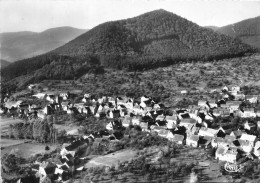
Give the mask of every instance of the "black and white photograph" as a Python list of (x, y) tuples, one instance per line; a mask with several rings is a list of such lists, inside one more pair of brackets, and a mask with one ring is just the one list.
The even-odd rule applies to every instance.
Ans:
[(0, 127), (1, 163), (0, 182), (7, 183), (219, 183), (260, 183), (260, 0), (0, 0)]

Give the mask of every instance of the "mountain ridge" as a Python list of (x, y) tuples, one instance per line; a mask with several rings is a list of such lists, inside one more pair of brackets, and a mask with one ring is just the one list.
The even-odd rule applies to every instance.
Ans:
[(243, 42), (250, 45), (255, 47), (260, 48), (260, 16), (256, 16), (258, 17), (255, 17), (247, 19), (231, 24), (221, 27), (220, 27), (214, 31), (239, 39)]
[(87, 31), (83, 29), (79, 29), (67, 26), (62, 27), (53, 28), (40, 32), (23, 31), (19, 32), (10, 32), (0, 33), (0, 41), (2, 45), (0, 50), (1, 54), (1, 58), (13, 62), (19, 60), (46, 53), (62, 45), (81, 34)]
[(255, 52), (254, 49), (238, 40), (202, 27), (188, 20), (170, 12), (163, 10), (156, 10), (135, 17), (122, 20), (105, 22), (82, 34), (64, 45), (45, 54), (35, 57), (19, 61), (3, 69), (2, 74), (8, 80), (21, 76), (30, 76), (30, 82), (38, 82), (44, 79), (72, 79), (80, 77), (89, 72), (102, 73), (105, 68), (125, 69), (130, 71), (150, 69), (169, 65), (184, 62), (210, 60), (215, 60), (240, 56), (249, 53)]

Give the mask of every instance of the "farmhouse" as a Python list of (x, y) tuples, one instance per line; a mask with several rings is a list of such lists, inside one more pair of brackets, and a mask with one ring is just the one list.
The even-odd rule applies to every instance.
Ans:
[(215, 159), (217, 159), (221, 161), (226, 161), (231, 163), (235, 163), (238, 157), (238, 153), (236, 148), (227, 147), (219, 146), (216, 151)]
[(186, 143), (186, 145), (194, 147), (198, 147), (199, 137), (198, 135), (189, 135), (191, 136), (187, 136)]

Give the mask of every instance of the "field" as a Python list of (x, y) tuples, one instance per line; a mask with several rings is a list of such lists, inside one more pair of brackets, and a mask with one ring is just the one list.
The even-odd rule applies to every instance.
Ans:
[(1, 136), (6, 135), (8, 131), (8, 128), (10, 124), (14, 124), (16, 123), (23, 122), (23, 120), (19, 119), (5, 118), (1, 116), (0, 118), (1, 132)]
[(42, 144), (28, 143), (24, 143), (22, 144), (21, 144), (10, 146), (7, 147), (2, 150), (1, 151), (1, 156), (2, 156), (6, 153), (10, 153), (12, 150), (17, 151), (19, 155), (24, 158), (28, 158), (35, 155), (39, 153), (48, 153), (56, 149), (56, 145), (51, 145), (47, 144), (50, 148), (50, 150), (46, 151), (45, 148), (46, 144)]
[(5, 139), (1, 138), (1, 147), (7, 148), (6, 147), (17, 145), (20, 144), (22, 144), (26, 141), (24, 140), (19, 140), (9, 139)]
[(121, 151), (110, 154), (104, 156), (100, 156), (92, 159), (85, 165), (85, 168), (88, 168), (98, 166), (109, 166), (116, 165), (119, 161), (122, 162), (128, 161), (136, 156), (137, 151), (129, 150), (125, 150), (127, 151)]

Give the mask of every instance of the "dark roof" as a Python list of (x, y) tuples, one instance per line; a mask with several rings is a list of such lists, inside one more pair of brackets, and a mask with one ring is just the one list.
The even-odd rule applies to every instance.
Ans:
[(54, 167), (49, 167), (45, 168), (45, 171), (47, 175), (52, 174), (54, 174), (56, 167), (57, 166), (52, 166)]
[(79, 140), (77, 140), (73, 142), (68, 146), (64, 148), (69, 151), (70, 151), (76, 148), (82, 144), (83, 143)]
[(59, 168), (63, 170), (68, 170), (69, 168), (65, 165), (63, 165)]
[(70, 154), (67, 154), (66, 157), (69, 159), (74, 157)]
[(34, 175), (30, 176), (21, 178), (21, 183), (38, 183), (39, 182), (39, 178), (35, 178), (37, 177)]

